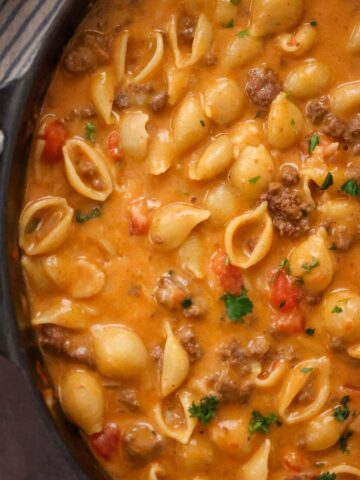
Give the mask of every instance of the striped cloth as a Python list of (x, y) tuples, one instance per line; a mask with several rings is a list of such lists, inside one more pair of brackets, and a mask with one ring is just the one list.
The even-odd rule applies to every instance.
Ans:
[(0, 0), (0, 87), (23, 75), (27, 70), (31, 64), (40, 46), (44, 36), (50, 27), (54, 18), (64, 4), (66, 0)]

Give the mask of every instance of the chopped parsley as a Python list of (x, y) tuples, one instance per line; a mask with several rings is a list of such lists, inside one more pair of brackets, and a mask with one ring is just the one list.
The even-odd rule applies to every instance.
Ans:
[(181, 304), (184, 309), (188, 309), (192, 306), (193, 302), (192, 304), (192, 299), (190, 298), (185, 298), (181, 303)]
[(200, 122), (201, 126), (204, 127), (205, 127), (206, 124), (204, 120), (201, 119)]
[(349, 430), (349, 431), (343, 433), (340, 438), (338, 442), (339, 449), (344, 453), (350, 453), (349, 449), (348, 448), (348, 441), (352, 436), (354, 432)]
[(255, 119), (260, 118), (265, 114), (265, 112), (261, 110), (257, 111), (255, 115)]
[(235, 295), (231, 293), (227, 293), (220, 298), (224, 302), (226, 309), (227, 315), (230, 320), (235, 323), (242, 322), (244, 317), (253, 311), (253, 303), (249, 298), (246, 290), (243, 286), (240, 295)]
[(102, 206), (100, 205), (94, 208), (89, 214), (83, 214), (78, 210), (77, 209), (75, 219), (76, 217), (76, 222), (82, 224), (90, 220), (101, 216), (102, 212)]
[(219, 403), (219, 399), (216, 396), (210, 395), (203, 398), (197, 403), (193, 402), (191, 406), (190, 406), (188, 410), (192, 418), (196, 418), (203, 424), (208, 424), (215, 416), (216, 410)]
[(302, 265), (302, 268), (307, 272), (305, 273), (310, 273), (313, 269), (319, 266), (320, 264), (319, 260), (317, 258), (313, 258), (311, 262), (307, 262)]
[(339, 314), (339, 313), (343, 312), (343, 309), (340, 307), (336, 305), (331, 311), (331, 313), (335, 314)]
[(296, 125), (295, 119), (292, 118), (290, 121), (290, 124), (294, 129)]
[(331, 186), (333, 185), (333, 176), (331, 172), (328, 172), (326, 177), (321, 187), (320, 188), (322, 191), (327, 189)]
[(313, 328), (308, 328), (305, 330), (305, 334), (308, 336), (313, 336), (315, 333), (315, 329)]
[(312, 20), (310, 23), (311, 26), (316, 27), (318, 26), (318, 22), (316, 20)]
[(284, 258), (283, 258), (280, 263), (278, 267), (278, 270), (284, 269), (287, 274), (290, 274), (290, 264), (288, 259)]
[(335, 419), (339, 422), (344, 422), (349, 418), (350, 414), (350, 409), (348, 405), (350, 401), (350, 396), (346, 396), (342, 397), (340, 401), (340, 404), (333, 409), (333, 413), (332, 414)]
[(333, 242), (331, 246), (330, 245), (329, 250), (336, 250), (337, 248), (336, 244)]
[(224, 261), (224, 262), (226, 266), (230, 265), (230, 260), (228, 256), (226, 254)]
[(315, 134), (311, 136), (308, 143), (308, 150), (310, 155), (312, 154), (316, 147), (317, 146), (320, 144), (320, 138), (318, 134)]
[(305, 367), (300, 369), (301, 373), (307, 374), (312, 372), (313, 370), (314, 369), (309, 367)]
[(359, 195), (360, 192), (360, 188), (355, 179), (348, 179), (341, 187), (341, 191), (351, 196), (355, 196)]
[(97, 132), (97, 130), (94, 124), (90, 122), (86, 124), (85, 129), (85, 135), (86, 139), (93, 143), (95, 143), (95, 136)]
[(224, 26), (222, 27), (229, 29), (229, 28), (233, 28), (234, 26), (234, 20), (232, 19), (230, 20), (222, 25)]
[(273, 412), (267, 416), (263, 416), (259, 411), (252, 411), (252, 417), (249, 424), (248, 430), (251, 436), (256, 433), (269, 434), (270, 432), (270, 426), (274, 424), (281, 425), (279, 418), (277, 414)]
[(238, 5), (239, 4), (241, 0), (230, 0), (230, 2), (234, 5)]
[(336, 480), (337, 477), (335, 473), (326, 472), (321, 474), (317, 477), (317, 480)]
[(261, 178), (260, 176), (256, 176), (256, 177), (251, 178), (247, 181), (252, 184), (256, 184), (259, 179)]
[(245, 29), (247, 30), (239, 31), (236, 35), (237, 37), (242, 38), (250, 36), (250, 31), (249, 29)]

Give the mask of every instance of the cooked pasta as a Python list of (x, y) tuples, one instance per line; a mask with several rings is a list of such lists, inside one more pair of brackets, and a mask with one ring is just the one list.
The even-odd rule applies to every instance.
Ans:
[[(69, 422), (81, 431), (81, 437), (108, 478), (134, 480), (346, 480), (360, 477), (360, 267), (360, 8), (355, 0), (97, 0), (66, 49), (51, 82), (35, 126), (18, 225), (18, 251), (9, 243), (9, 261), (22, 267), (29, 327), (34, 331), (54, 395)], [(7, 224), (11, 241), (14, 217)], [(27, 319), (21, 317), (21, 328), (27, 329)]]

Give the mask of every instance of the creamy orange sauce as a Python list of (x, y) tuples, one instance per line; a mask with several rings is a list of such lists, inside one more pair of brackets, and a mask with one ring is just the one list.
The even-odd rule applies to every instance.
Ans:
[[(69, 117), (70, 110), (89, 107), (89, 83), (93, 71), (73, 75), (60, 65), (55, 73), (41, 112), (41, 118), (51, 115), (64, 124), (68, 138), (85, 136), (86, 126), (90, 121), (95, 127), (94, 142), (84, 139), (92, 149), (95, 145), (105, 153), (115, 187), (104, 203), (81, 196), (68, 182), (63, 159), (50, 165), (36, 153), (36, 138), (28, 169), (24, 206), (44, 196), (62, 196), (74, 210), (86, 215), (101, 203), (101, 215), (82, 224), (72, 219), (70, 233), (58, 247), (43, 254), (29, 256), (37, 267), (51, 255), (56, 256), (67, 273), (66, 282), (53, 281), (42, 271), (46, 284), (32, 281), (27, 269), (25, 273), (33, 318), (57, 307), (64, 298), (85, 309), (86, 325), (82, 328), (72, 328), (67, 332), (74, 343), (93, 352), (91, 326), (97, 324), (127, 326), (141, 338), (149, 355), (147, 370), (131, 380), (106, 378), (95, 368), (91, 370), (101, 385), (105, 400), (103, 424), (116, 423), (121, 437), (124, 429), (140, 422), (148, 422), (164, 439), (164, 449), (140, 467), (129, 460), (122, 440), (109, 460), (97, 458), (113, 479), (146, 479), (151, 465), (158, 462), (165, 474), (158, 479), (204, 480), (244, 478), (241, 469), (268, 437), (271, 441), (268, 479), (295, 479), (296, 474), (310, 471), (317, 475), (343, 463), (360, 469), (360, 429), (350, 426), (356, 416), (347, 421), (346, 431), (355, 431), (348, 442), (349, 454), (341, 451), (337, 439), (329, 448), (313, 451), (306, 445), (305, 428), (318, 414), (336, 407), (343, 395), (349, 395), (351, 412), (360, 411), (360, 378), (359, 361), (349, 355), (345, 349), (358, 343), (359, 337), (347, 337), (342, 352), (332, 349), (334, 337), (324, 324), (323, 306), (329, 293), (339, 289), (346, 289), (359, 296), (359, 267), (360, 246), (357, 236), (347, 250), (330, 250), (335, 260), (334, 275), (314, 306), (306, 301), (306, 281), (299, 287), (303, 295), (297, 308), (306, 322), (303, 330), (288, 334), (274, 330), (273, 319), (286, 314), (270, 305), (270, 292), (274, 276), (283, 258), (289, 259), (293, 250), (326, 223), (316, 206), (308, 210), (310, 230), (298, 238), (281, 237), (276, 227), (269, 253), (254, 266), (241, 272), (253, 309), (239, 324), (230, 321), (221, 297), (226, 293), (212, 267), (211, 259), (216, 251), (224, 248), (225, 225), (215, 227), (209, 218), (194, 228), (200, 243), (203, 278), (197, 278), (185, 268), (179, 256), (179, 248), (165, 252), (151, 241), (149, 234), (133, 235), (129, 234), (129, 207), (139, 198), (149, 202), (145, 215), (150, 225), (159, 206), (181, 201), (203, 209), (207, 193), (212, 186), (227, 181), (229, 169), (209, 180), (193, 181), (188, 178), (188, 165), (192, 155), (202, 153), (212, 137), (231, 133), (237, 125), (255, 118), (265, 133), (261, 142), (271, 152), (275, 167), (272, 181), (278, 181), (282, 165), (290, 163), (297, 166), (301, 178), (306, 158), (309, 137), (320, 130), (307, 119), (298, 141), (289, 148), (277, 149), (268, 143), (266, 132), (268, 108), (254, 105), (246, 95), (243, 113), (233, 123), (220, 126), (208, 119), (210, 130), (205, 139), (176, 156), (174, 163), (166, 173), (156, 176), (148, 172), (146, 161), (123, 158), (117, 161), (110, 157), (106, 145), (109, 134), (115, 130), (126, 112), (115, 108), (111, 125), (106, 125), (99, 114), (87, 119)], [(223, 77), (234, 79), (244, 91), (248, 70), (265, 64), (277, 74), (282, 85), (292, 69), (308, 58), (314, 58), (330, 67), (331, 81), (321, 94), (328, 94), (338, 85), (358, 80), (360, 75), (360, 57), (349, 53), (347, 47), (350, 35), (356, 23), (360, 21), (360, 8), (356, 0), (305, 0), (301, 21), (287, 31), (292, 32), (305, 23), (316, 21), (317, 40), (312, 48), (300, 57), (290, 55), (279, 48), (276, 34), (264, 37), (264, 51), (242, 66), (225, 71), (221, 61), (227, 46), (237, 32), (247, 30), (250, 22), (250, 0), (242, 0), (236, 8), (232, 28), (225, 28), (213, 20), (214, 7), (205, 1), (205, 13), (213, 24), (214, 33), (211, 50), (217, 60), (213, 66), (201, 60), (191, 67), (190, 80), (183, 97), (173, 106), (168, 105), (157, 114), (148, 107), (132, 106), (128, 111), (143, 111), (150, 117), (147, 126), (150, 143), (160, 128), (172, 130), (175, 115), (185, 95), (202, 95), (213, 81)], [(194, 391), (194, 380), (208, 379), (217, 372), (228, 371), (241, 383), (252, 378), (250, 373), (225, 363), (218, 350), (235, 337), (244, 348), (256, 337), (265, 337), (274, 356), (261, 361), (264, 369), (268, 368), (279, 347), (293, 348), (294, 353), (281, 380), (267, 390), (254, 386), (246, 403), (236, 401), (220, 402), (213, 420), (206, 425), (197, 424), (191, 437), (200, 443), (196, 452), (165, 435), (154, 418), (154, 407), (160, 400), (161, 361), (155, 362), (149, 354), (158, 346), (163, 350), (166, 338), (164, 321), (169, 321), (175, 333), (183, 326), (192, 326), (204, 356), (191, 364), (185, 382), (162, 401), (164, 410), (169, 407), (174, 424), (184, 422), (178, 414), (178, 393), (183, 390)], [(211, 430), (221, 421), (242, 419), (248, 426), (253, 410), (264, 414), (279, 413), (280, 393), (293, 367), (301, 361), (326, 357), (330, 360), (330, 392), (320, 411), (307, 420), (292, 424), (281, 418), (281, 426), (271, 425), (269, 435), (258, 433), (246, 436), (233, 455), (215, 441)], [(167, 32), (170, 14), (184, 15), (184, 5), (173, 0), (128, 2), (109, 0), (99, 2), (80, 27), (79, 32), (89, 29), (99, 30), (113, 39), (126, 29), (130, 35), (127, 67), (129, 78), (143, 67), (151, 56), (147, 43), (152, 30)], [(201, 306), (203, 315), (187, 319), (181, 307), (170, 310), (156, 300), (154, 292), (159, 278), (169, 270), (185, 280), (192, 302)], [(104, 283), (100, 291), (88, 298), (73, 298), (71, 285), (79, 280), (81, 289), (88, 281), (74, 265), (79, 258), (85, 258), (104, 274)], [(88, 370), (82, 364), (45, 351), (44, 358), (57, 396), (61, 395), (61, 385), (70, 370)], [(359, 162), (341, 142), (337, 156), (325, 161), (327, 171), (343, 172)], [(164, 32), (165, 53), (160, 67), (147, 81), (166, 89), (166, 66), (173, 64), (173, 56), (167, 36)], [(317, 205), (335, 199), (350, 200), (359, 211), (359, 203), (334, 185), (323, 192), (312, 186)], [(126, 388), (135, 390), (140, 408), (134, 412), (119, 401), (119, 393)], [(239, 201), (235, 217), (261, 204), (258, 197), (255, 202)], [(305, 117), (305, 104), (312, 98), (300, 99), (289, 95), (289, 99), (297, 106)], [(285, 460), (294, 453), (301, 457), (300, 465), (291, 465)], [(111, 68), (117, 62), (113, 55), (110, 63), (97, 69)], [(329, 249), (334, 241), (328, 229)], [(297, 401), (300, 406), (308, 403), (299, 396)], [(316, 329), (312, 336), (305, 333), (305, 329)], [(354, 478), (339, 473), (338, 479)]]

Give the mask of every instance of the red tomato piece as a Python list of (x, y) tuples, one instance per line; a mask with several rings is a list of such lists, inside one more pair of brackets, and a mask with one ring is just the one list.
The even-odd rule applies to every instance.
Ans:
[(298, 304), (301, 297), (302, 292), (299, 286), (291, 277), (287, 275), (283, 268), (276, 273), (276, 274), (273, 282), (270, 289), (270, 302), (273, 308), (280, 310), (282, 312), (290, 312), (296, 308)]
[(62, 148), (68, 136), (67, 131), (64, 125), (60, 122), (55, 120), (47, 125), (44, 132), (44, 137), (45, 143), (43, 153), (43, 159), (47, 162), (51, 164), (57, 163), (62, 160), (63, 156), (62, 152)]
[(223, 250), (217, 250), (212, 258), (211, 265), (212, 269), (217, 276), (221, 285), (225, 292), (231, 293), (235, 295), (239, 295), (243, 286), (243, 279), (241, 271), (238, 267), (230, 264), (227, 256)]
[(295, 308), (292, 312), (288, 313), (282, 315), (274, 316), (271, 321), (271, 325), (277, 332), (287, 334), (291, 334), (300, 333), (304, 332), (306, 323), (305, 318), (299, 308)]
[(112, 131), (109, 135), (107, 139), (107, 149), (109, 154), (113, 159), (117, 161), (122, 159), (123, 157), (123, 151), (120, 146), (120, 137), (118, 132), (114, 131)]
[(90, 436), (90, 443), (92, 447), (100, 457), (104, 458), (105, 460), (109, 460), (116, 451), (118, 447), (120, 440), (120, 436), (118, 428), (115, 423), (108, 423), (101, 432), (94, 434)]
[(129, 210), (129, 231), (130, 235), (140, 236), (146, 234), (148, 230), (149, 226), (149, 218), (148, 220), (149, 209), (145, 200), (142, 198), (136, 200), (130, 205)]

